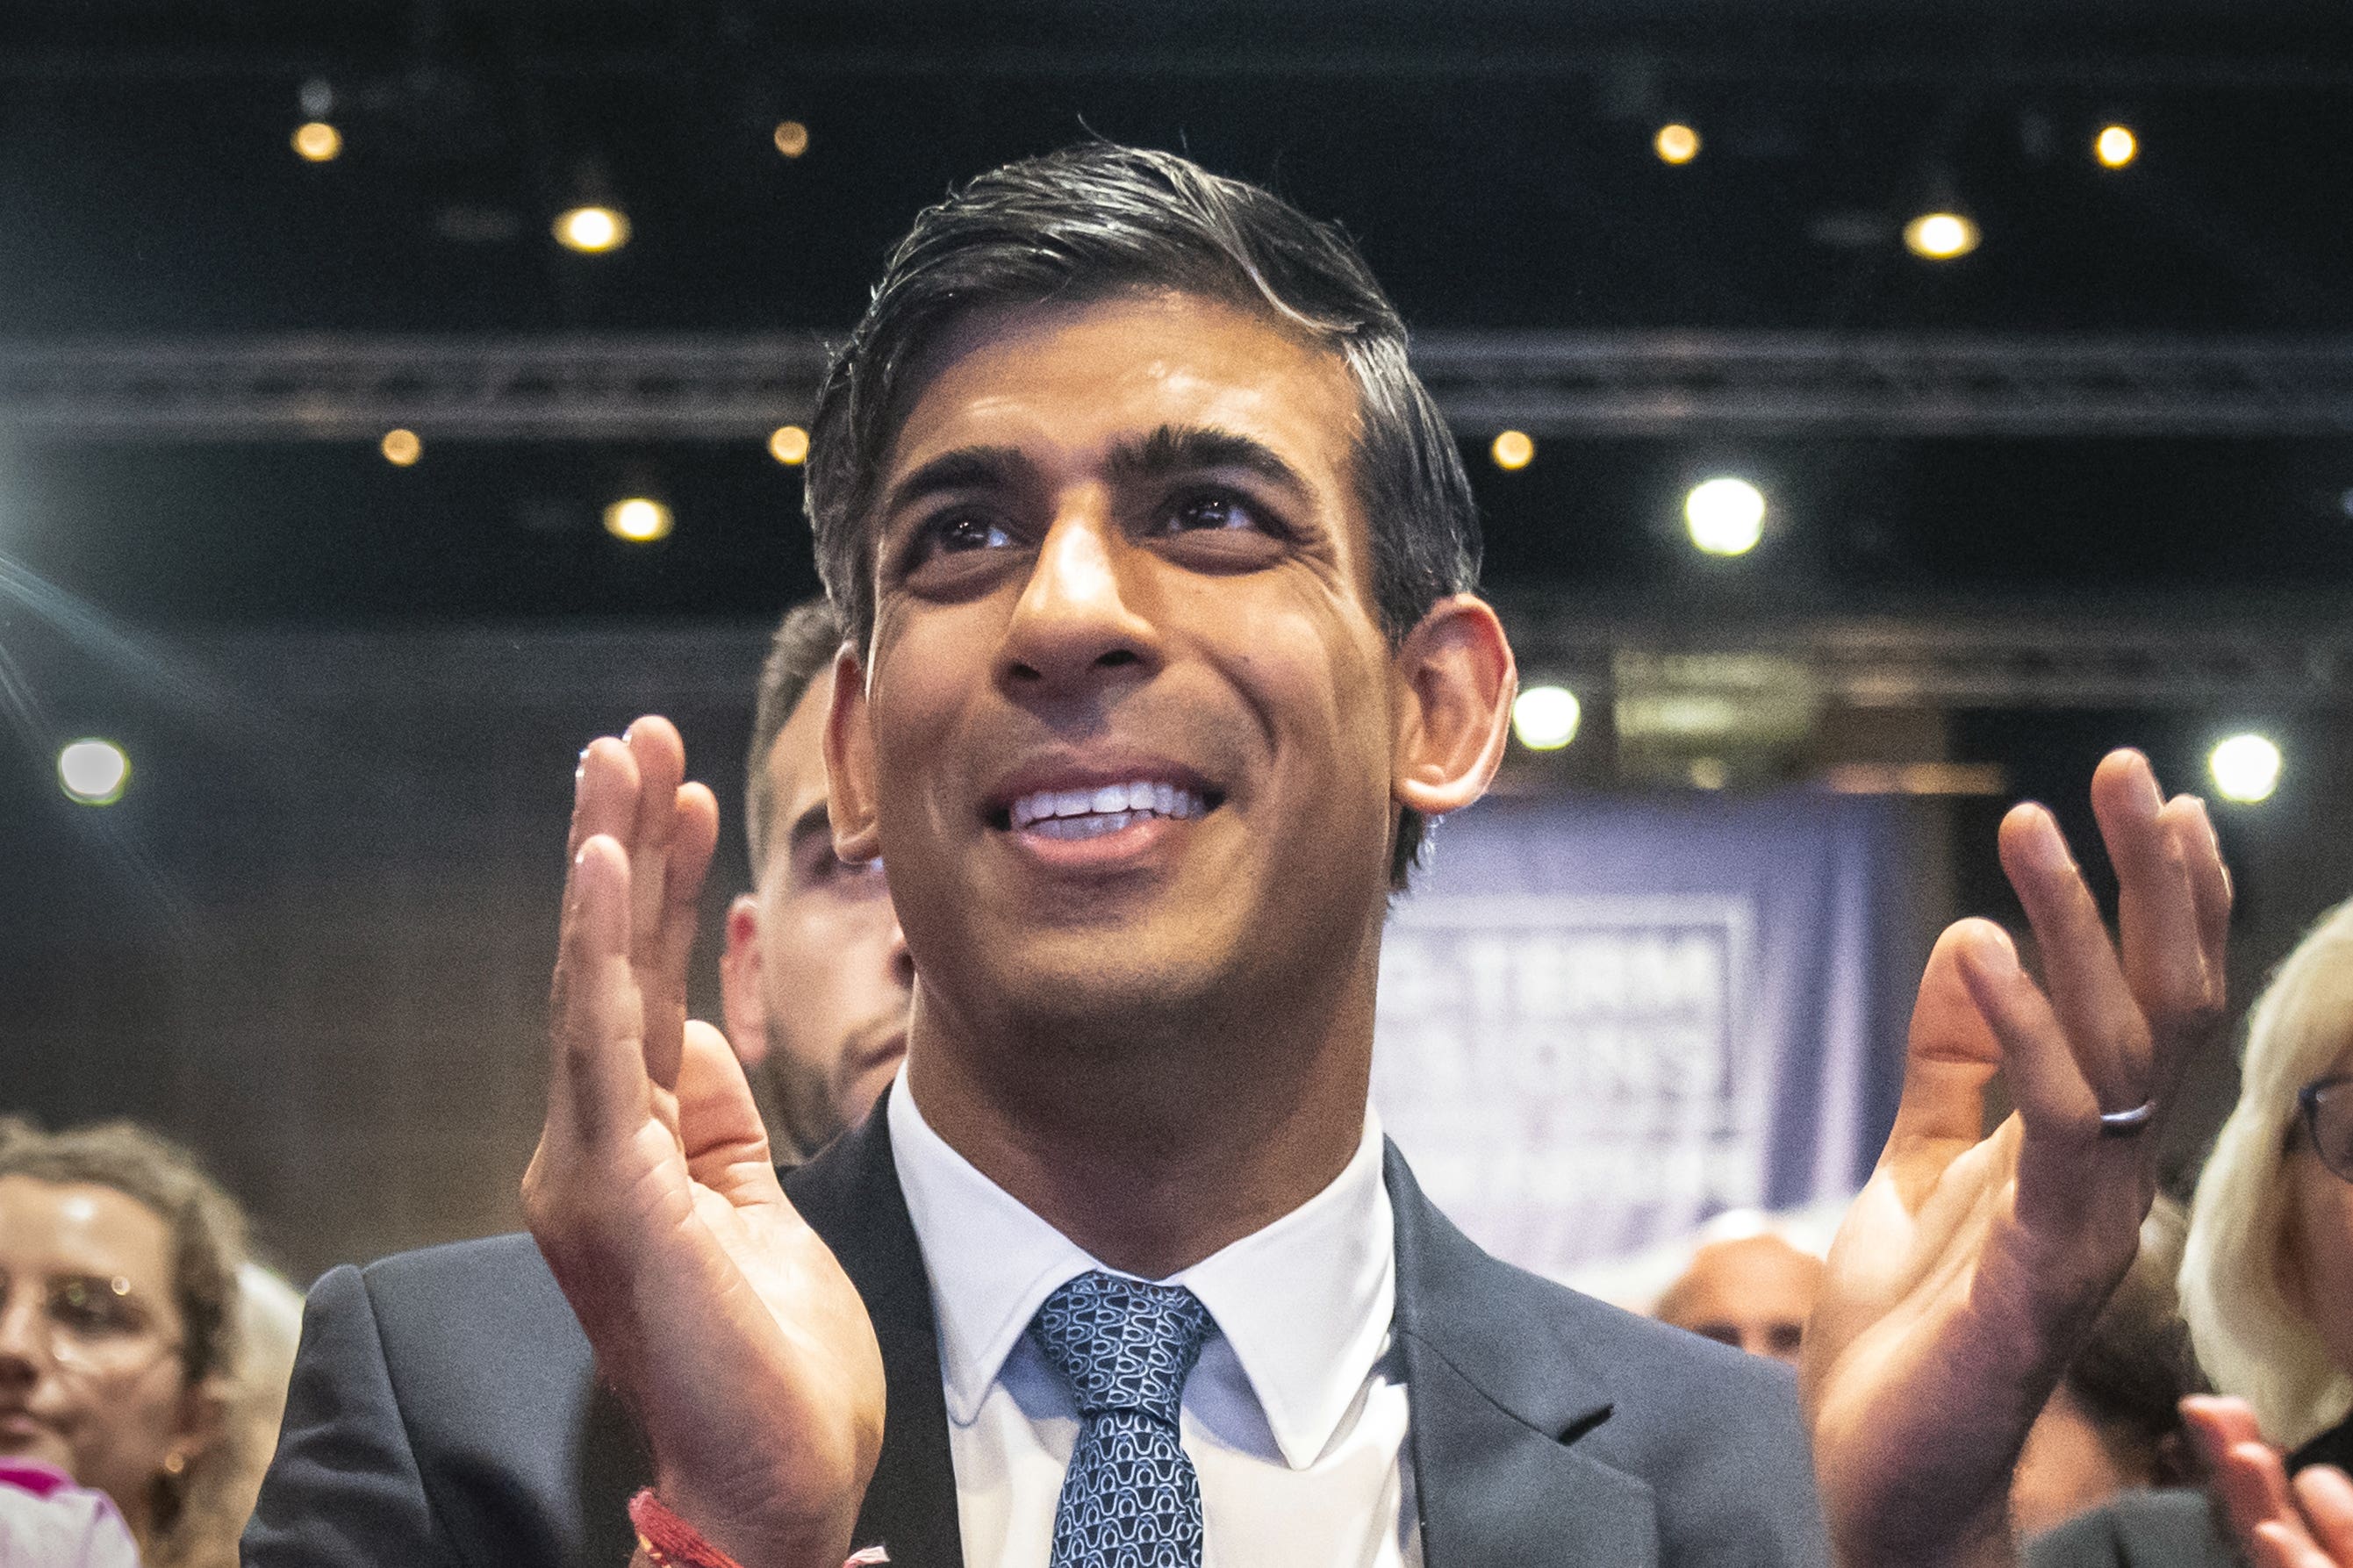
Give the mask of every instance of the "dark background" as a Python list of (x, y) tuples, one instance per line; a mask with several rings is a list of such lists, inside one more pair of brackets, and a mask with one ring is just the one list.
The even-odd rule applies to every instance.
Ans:
[[(2046, 798), (2084, 840), (2088, 770), (2107, 746), (2142, 744), (2174, 787), (2204, 789), (2204, 752), (2232, 728), (2263, 727), (2289, 758), (2276, 797), (2217, 812), (2239, 877), (2239, 995), (2348, 884), (2353, 515), (2353, 16), (2337, 3), (2179, 0), (2069, 6), (1910, 0), (1288, 5), (170, 4), (0, 8), (0, 1105), (58, 1121), (131, 1112), (195, 1142), (229, 1179), (293, 1270), (507, 1225), (538, 1114), (538, 1056), (571, 758), (586, 739), (653, 708), (676, 717), (731, 818), (712, 909), (744, 878), (735, 819), (750, 690), (767, 625), (815, 585), (794, 470), (766, 455), (766, 429), (806, 416), (807, 365), (857, 314), (888, 247), (954, 180), (1092, 133), (1181, 150), (1345, 224), (1418, 330), (1462, 441), (1488, 528), (1489, 575), (1530, 678), (1566, 680), (1586, 701), (1586, 732), (1556, 756), (1514, 752), (1505, 789), (1685, 789), (1713, 762), (1734, 788), (1810, 787), (1842, 763), (1973, 764), (1968, 789), (1914, 801), (1923, 900), (2015, 920), (1989, 847), (2009, 798)], [(1751, 676), (1809, 694), (1799, 735), (1619, 736), (1613, 703), (1675, 680), (1714, 689)], [(1767, 539), (1738, 562), (1702, 560), (1679, 531), (1683, 489), (1714, 472), (1744, 473), (1769, 496)], [(122, 803), (93, 811), (59, 795), (56, 748), (86, 732), (121, 741), (135, 769)], [(632, 242), (588, 258), (552, 243), (553, 215), (591, 195), (628, 212)], [(1949, 264), (1913, 258), (1896, 234), (1931, 204), (1973, 215), (1985, 243)], [(649, 547), (607, 537), (596, 519), (622, 493), (660, 495), (678, 531)], [(2202, 1065), (2176, 1155), (2192, 1160), (2232, 1090), (2222, 1058)], [(646, 358), (674, 368), (617, 380), (544, 357), (575, 350)], [(2111, 118), (2140, 135), (2139, 161), (2105, 171), (2088, 145)], [(1701, 157), (1670, 168), (1649, 147), (1669, 118), (1701, 130)], [(313, 116), (343, 132), (341, 158), (305, 163), (288, 138)], [(1535, 464), (1504, 473), (1485, 454), (1506, 425), (1537, 436)], [(425, 437), (422, 462), (391, 467), (375, 443), (396, 423)], [(783, 118), (808, 125), (808, 152), (785, 159), (770, 138)]]

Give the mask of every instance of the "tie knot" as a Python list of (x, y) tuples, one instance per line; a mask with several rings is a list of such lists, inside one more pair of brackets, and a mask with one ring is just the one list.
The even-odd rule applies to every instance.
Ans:
[(1096, 1271), (1076, 1277), (1053, 1292), (1039, 1309), (1031, 1331), (1046, 1355), (1067, 1377), (1082, 1416), (1106, 1411), (1138, 1411), (1175, 1426), (1185, 1384), (1213, 1323), (1204, 1305), (1187, 1289), (1131, 1279)]

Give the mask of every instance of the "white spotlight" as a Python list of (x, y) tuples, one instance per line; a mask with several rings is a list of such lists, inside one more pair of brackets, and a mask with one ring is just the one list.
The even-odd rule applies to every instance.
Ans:
[(1718, 477), (1701, 483), (1688, 493), (1684, 510), (1688, 530), (1694, 544), (1704, 552), (1722, 556), (1740, 556), (1755, 547), (1761, 538), (1767, 503), (1760, 490), (1751, 482), (1734, 477)]
[(1519, 694), (1513, 706), (1514, 729), (1522, 744), (1531, 750), (1548, 751), (1567, 747), (1575, 737), (1581, 717), (1580, 704), (1574, 693), (1562, 687), (1546, 685), (1529, 688)]
[(2261, 803), (2274, 793), (2283, 764), (2282, 753), (2274, 742), (2261, 734), (2247, 732), (2226, 737), (2210, 752), (2209, 767), (2217, 790), (2225, 799), (2244, 804)]
[(108, 805), (120, 799), (127, 784), (131, 765), (125, 753), (116, 743), (102, 739), (88, 738), (72, 742), (61, 749), (57, 763), (60, 784), (69, 797), (84, 805)]

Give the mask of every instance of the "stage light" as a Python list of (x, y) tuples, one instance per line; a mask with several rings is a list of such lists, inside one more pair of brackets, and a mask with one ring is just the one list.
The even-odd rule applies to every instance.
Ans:
[(788, 424), (776, 428), (768, 440), (768, 449), (775, 459), (781, 464), (792, 466), (803, 463), (808, 454), (809, 439), (807, 431), (799, 426)]
[(1703, 756), (1694, 759), (1689, 764), (1686, 774), (1694, 787), (1705, 791), (1722, 791), (1730, 782), (1730, 767), (1723, 758), (1713, 756)]
[(616, 538), (631, 542), (649, 542), (664, 538), (673, 530), (674, 518), (670, 509), (659, 501), (646, 497), (631, 497), (614, 502), (606, 509), (603, 515), (606, 531)]
[(1660, 128), (1653, 140), (1653, 152), (1663, 162), (1672, 165), (1687, 164), (1697, 156), (1702, 147), (1701, 138), (1693, 127), (1680, 122), (1671, 122)]
[(1518, 695), (1512, 709), (1514, 732), (1523, 745), (1534, 751), (1552, 751), (1567, 747), (1576, 736), (1581, 715), (1580, 704), (1574, 693), (1559, 686), (1544, 685), (1528, 688)]
[(121, 798), (131, 769), (127, 756), (118, 744), (103, 739), (87, 738), (72, 742), (59, 751), (57, 766), (61, 787), (69, 798), (85, 805), (104, 805), (112, 804)]
[(777, 153), (788, 159), (798, 159), (807, 151), (810, 141), (810, 133), (807, 126), (799, 121), (787, 119), (779, 122), (773, 132), (773, 142)]
[(1755, 547), (1760, 539), (1767, 508), (1764, 496), (1753, 483), (1735, 477), (1715, 477), (1694, 487), (1686, 497), (1684, 510), (1688, 531), (1694, 545), (1704, 553), (1722, 556), (1740, 556)]
[(311, 121), (298, 127), (291, 136), (291, 145), (300, 156), (308, 162), (322, 163), (332, 161), (339, 156), (343, 147), (343, 138), (335, 126), (323, 121)]
[(616, 250), (628, 243), (631, 229), (626, 215), (615, 208), (592, 205), (570, 208), (557, 216), (553, 226), (555, 238), (565, 247), (583, 254), (601, 254)]
[(2094, 139), (2094, 151), (2098, 163), (2110, 169), (2120, 169), (2135, 162), (2138, 150), (2137, 137), (2131, 130), (2124, 125), (2112, 123), (2103, 128)]
[(1906, 225), (1903, 234), (1907, 247), (1915, 254), (1931, 260), (1950, 260), (1966, 255), (1977, 248), (1982, 237), (1977, 223), (1962, 214), (1947, 211), (1935, 211), (1919, 216)]
[(1535, 443), (1527, 435), (1517, 430), (1505, 430), (1495, 437), (1491, 447), (1491, 456), (1496, 466), (1508, 471), (1523, 469), (1532, 462), (1535, 450)]
[(421, 458), (422, 441), (411, 429), (396, 428), (386, 432), (380, 444), (380, 450), (385, 460), (397, 467), (413, 466)]
[(2265, 800), (2274, 792), (2282, 767), (2282, 753), (2273, 742), (2258, 733), (2247, 732), (2230, 736), (2214, 746), (2209, 756), (2209, 768), (2217, 790), (2225, 799), (2242, 804), (2255, 804)]

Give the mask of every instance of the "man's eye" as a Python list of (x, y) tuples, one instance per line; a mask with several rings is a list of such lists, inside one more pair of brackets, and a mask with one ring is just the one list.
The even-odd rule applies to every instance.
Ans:
[(1170, 532), (1244, 530), (1263, 530), (1268, 526), (1252, 505), (1230, 495), (1208, 494), (1184, 498), (1174, 506), (1167, 522)]
[(940, 517), (927, 525), (924, 554), (961, 553), (1008, 547), (1014, 542), (1008, 530), (981, 515), (965, 512), (954, 512)]

